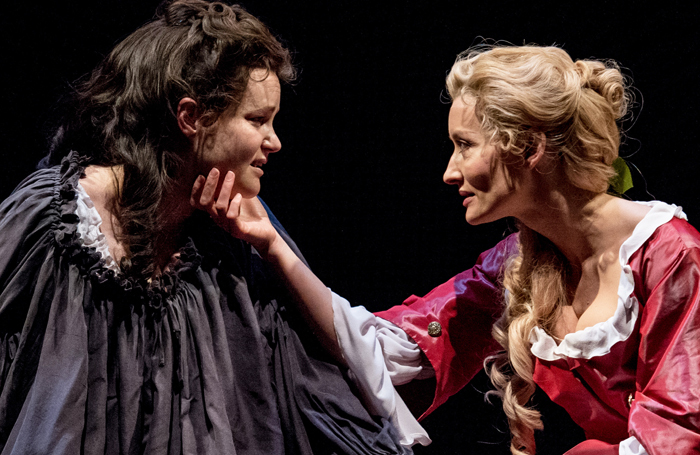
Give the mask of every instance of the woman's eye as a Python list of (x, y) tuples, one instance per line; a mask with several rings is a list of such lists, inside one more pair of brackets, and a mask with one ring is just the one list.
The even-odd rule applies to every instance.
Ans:
[(252, 117), (248, 119), (250, 121), (257, 124), (264, 124), (266, 121), (265, 117)]
[(460, 152), (460, 153), (464, 153), (465, 152), (470, 148), (471, 148), (473, 144), (471, 142), (467, 141), (458, 141), (457, 145)]

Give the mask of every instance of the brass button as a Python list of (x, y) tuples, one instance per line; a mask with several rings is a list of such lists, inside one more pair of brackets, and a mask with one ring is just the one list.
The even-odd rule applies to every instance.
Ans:
[(635, 395), (633, 392), (628, 395), (627, 402), (628, 408), (631, 408), (632, 403), (635, 401), (634, 396)]
[(442, 329), (441, 325), (438, 321), (433, 321), (428, 324), (428, 334), (432, 337), (437, 337), (441, 335)]

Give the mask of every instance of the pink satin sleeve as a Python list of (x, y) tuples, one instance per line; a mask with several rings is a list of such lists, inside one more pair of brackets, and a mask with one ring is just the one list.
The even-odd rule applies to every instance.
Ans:
[(597, 440), (592, 439), (584, 441), (565, 453), (564, 455), (619, 455), (619, 445), (615, 444), (611, 444)]
[(637, 390), (630, 408), (629, 423), (630, 435), (635, 436), (651, 455), (669, 454), (686, 455), (700, 453), (700, 234), (686, 222), (676, 219), (663, 228), (676, 230), (677, 234), (664, 236), (658, 233), (641, 253), (632, 258), (630, 265), (640, 274), (634, 278), (637, 284), (636, 292), (643, 306), (640, 324), (640, 340), (636, 381)]
[(483, 366), (485, 358), (500, 348), (491, 335), (491, 328), (504, 309), (502, 290), (499, 280), (507, 258), (517, 251), (517, 234), (513, 234), (489, 250), (481, 254), (475, 266), (463, 272), (437, 287), (423, 297), (411, 296), (404, 303), (376, 315), (397, 325), (409, 335), (426, 355), (435, 371), (436, 389), (432, 404), (418, 420), (425, 417), (468, 383)]

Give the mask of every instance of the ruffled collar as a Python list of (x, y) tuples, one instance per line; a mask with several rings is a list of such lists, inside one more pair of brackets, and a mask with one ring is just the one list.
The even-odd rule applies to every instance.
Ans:
[[(54, 200), (59, 216), (55, 231), (55, 241), (62, 251), (62, 255), (66, 257), (84, 273), (90, 276), (95, 283), (99, 285), (96, 290), (116, 294), (127, 294), (132, 302), (140, 301), (149, 302), (149, 306), (158, 306), (158, 302), (177, 292), (182, 278), (198, 268), (202, 262), (202, 258), (190, 237), (180, 251), (179, 257), (169, 269), (156, 279), (148, 281), (123, 274), (109, 254), (104, 236), (98, 231), (86, 239), (84, 230), (89, 227), (81, 223), (87, 222), (99, 226), (102, 220), (90, 201), (88, 205), (89, 197), (79, 185), (79, 180), (83, 173), (88, 160), (73, 150), (62, 160), (58, 173), (58, 178)], [(81, 221), (81, 215), (86, 215), (90, 218)]]
[(99, 253), (104, 265), (104, 267), (117, 273), (121, 270), (110, 252), (107, 240), (101, 229), (103, 222), (93, 202), (79, 181), (76, 187), (76, 214), (78, 218), (77, 229), (77, 233), (84, 247), (93, 248)]
[(616, 310), (611, 318), (579, 331), (566, 335), (558, 346), (552, 337), (539, 327), (534, 327), (530, 334), (531, 352), (538, 358), (548, 361), (570, 358), (587, 359), (608, 354), (615, 343), (627, 340), (634, 329), (639, 313), (639, 304), (636, 298), (632, 295), (635, 283), (629, 261), (630, 257), (651, 237), (658, 227), (668, 222), (674, 217), (688, 219), (680, 207), (658, 201), (638, 202), (652, 208), (635, 228), (632, 234), (620, 247), (619, 260), (622, 268), (618, 293), (618, 302)]

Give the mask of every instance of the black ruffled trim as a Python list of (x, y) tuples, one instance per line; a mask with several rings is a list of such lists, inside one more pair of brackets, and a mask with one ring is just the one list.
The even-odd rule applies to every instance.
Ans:
[(163, 315), (165, 302), (179, 291), (181, 279), (197, 270), (202, 265), (202, 257), (191, 239), (181, 248), (179, 257), (165, 273), (149, 281), (115, 272), (105, 267), (104, 260), (95, 248), (84, 246), (78, 233), (77, 198), (77, 187), (80, 177), (84, 175), (85, 166), (88, 160), (76, 152), (72, 152), (62, 160), (58, 174), (54, 199), (55, 209), (58, 214), (58, 222), (55, 228), (55, 240), (62, 254), (72, 264), (76, 265), (82, 273), (90, 277), (96, 292), (109, 296), (110, 300), (128, 301), (133, 307), (145, 305), (149, 307), (153, 316), (158, 320)]
[(77, 229), (79, 219), (76, 213), (77, 207), (76, 186), (83, 172), (86, 159), (75, 152), (71, 153), (63, 159), (59, 170), (55, 190), (54, 199), (55, 209), (58, 214), (58, 223), (55, 227), (55, 241), (62, 252), (63, 256), (67, 257), (71, 263), (78, 265), (83, 272), (101, 264), (101, 256), (95, 249), (83, 247)]

